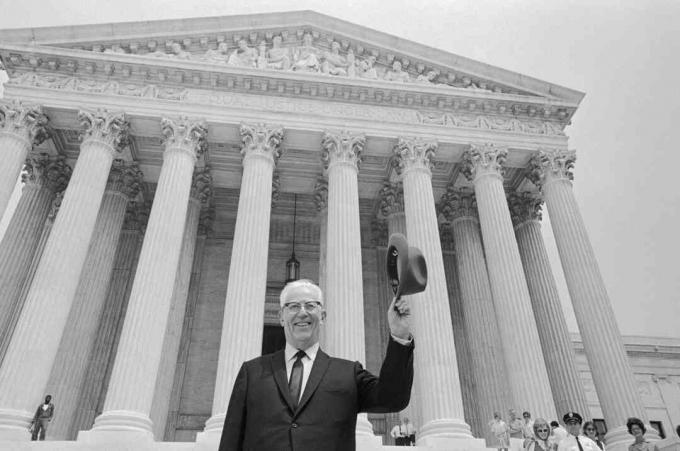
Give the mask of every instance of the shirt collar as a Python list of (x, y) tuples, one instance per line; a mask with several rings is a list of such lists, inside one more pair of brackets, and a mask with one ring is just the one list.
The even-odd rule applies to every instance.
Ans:
[[(317, 341), (315, 344), (303, 350), (309, 359), (314, 362), (316, 356), (320, 346)], [(286, 362), (290, 361), (290, 360), (294, 359), (299, 349), (297, 349), (287, 342), (285, 349), (285, 356)]]

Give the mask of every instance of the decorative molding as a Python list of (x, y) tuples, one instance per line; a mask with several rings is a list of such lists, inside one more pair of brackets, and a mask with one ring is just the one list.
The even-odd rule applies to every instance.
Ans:
[(356, 134), (346, 130), (336, 132), (325, 131), (323, 135), (321, 144), (322, 148), (321, 159), (325, 170), (329, 170), (330, 167), (336, 164), (346, 164), (351, 166), (358, 170), (361, 162), (361, 154), (364, 148), (366, 139), (364, 134)]
[(498, 176), (502, 181), (504, 173), (504, 167), (508, 152), (505, 148), (499, 147), (493, 144), (486, 144), (482, 145), (471, 145), (469, 150), (465, 152), (462, 157), (462, 171), (468, 180), (474, 181), (483, 176), (488, 175)]
[(319, 213), (323, 213), (327, 209), (328, 195), (328, 183), (326, 178), (322, 175), (317, 177), (317, 180), (314, 187), (314, 200), (316, 208)]
[(393, 161), (395, 165), (397, 172), (401, 175), (406, 172), (412, 170), (423, 170), (431, 175), (431, 171), (433, 164), (433, 159), (439, 144), (435, 141), (422, 139), (423, 138), (400, 137), (397, 145), (394, 147), (393, 152), (396, 158)]
[(80, 136), (83, 142), (92, 141), (98, 141), (109, 147), (115, 152), (121, 152), (129, 143), (129, 124), (123, 112), (109, 112), (105, 109), (97, 109), (96, 111), (80, 110), (78, 114), (78, 119), (84, 129)]
[(455, 223), (456, 220), (464, 218), (471, 218), (478, 221), (478, 213), (475, 195), (473, 190), (469, 188), (455, 188), (450, 184), (439, 203), (439, 211), (445, 218), (448, 222)]
[(143, 180), (143, 174), (136, 162), (127, 162), (121, 159), (114, 159), (107, 182), (106, 190), (123, 194), (130, 200), (136, 199), (141, 189), (141, 184)]
[(21, 175), (22, 179), (22, 183), (35, 185), (47, 188), (55, 193), (65, 190), (73, 170), (66, 162), (66, 157), (62, 155), (53, 156), (45, 153), (34, 153), (29, 155), (25, 163), (24, 170)]
[[(413, 109), (424, 103), (438, 106), (440, 102), (428, 102), (428, 96), (417, 96), (412, 98), (420, 102), (411, 101), (399, 108), (400, 103), (385, 102), (390, 106), (369, 105), (364, 94), (354, 92), (352, 87), (348, 87), (350, 95), (342, 95), (339, 100), (345, 102), (359, 100), (359, 103), (328, 102), (328, 98), (321, 98), (322, 102), (302, 97), (304, 84), (293, 89), (294, 100), (284, 97), (262, 95), (262, 90), (250, 89), (257, 92), (258, 96), (239, 93), (152, 84), (120, 83), (114, 80), (103, 81), (64, 76), (47, 75), (30, 72), (13, 77), (8, 81), (8, 85), (26, 86), (85, 93), (155, 99), (178, 102), (288, 113), (335, 116), (413, 124), (431, 125), (449, 128), (492, 130), (520, 134), (554, 136), (564, 136), (562, 129), (566, 124), (531, 117), (521, 120), (513, 113), (511, 118), (503, 117), (512, 110), (504, 103), (495, 108), (482, 108), (480, 113), (470, 113), (469, 101), (465, 113), (444, 113), (437, 111), (420, 111)], [(451, 108), (456, 109), (463, 103), (451, 102)], [(318, 97), (314, 89), (306, 93), (311, 97)], [(288, 92), (288, 83), (282, 85), (284, 94)], [(247, 80), (241, 77), (240, 81)]]
[(190, 194), (190, 198), (197, 200), (200, 204), (204, 206), (208, 204), (212, 198), (213, 194), (213, 180), (210, 166), (207, 165), (203, 167), (195, 167), (193, 176)]
[(556, 149), (541, 149), (531, 158), (529, 166), (530, 170), (527, 176), (534, 184), (540, 188), (547, 182), (551, 180), (564, 180), (573, 181), (573, 170), (576, 159), (576, 154), (574, 150)]
[(507, 196), (509, 208), (513, 224), (515, 228), (528, 221), (542, 221), (542, 209), (543, 199), (538, 194), (527, 192), (509, 192)]
[(166, 150), (177, 148), (187, 151), (195, 158), (205, 153), (207, 149), (207, 126), (204, 120), (193, 120), (181, 115), (178, 119), (162, 118), (161, 123), (162, 144)]
[(35, 105), (25, 104), (16, 99), (9, 101), (0, 101), (0, 134), (4, 134), (8, 133), (27, 141), (27, 146), (39, 145), (49, 136), (46, 130), (48, 120), (47, 116), (43, 114), (41, 106)]
[(404, 213), (404, 201), (403, 182), (398, 182), (394, 183), (386, 180), (378, 193), (378, 219), (387, 219), (392, 214), (400, 212)]
[(240, 133), (242, 144), (241, 155), (245, 158), (256, 156), (267, 158), (275, 164), (280, 156), (281, 152), (280, 146), (284, 138), (284, 130), (282, 127), (271, 126), (263, 123), (255, 124), (248, 124), (242, 123), (240, 127)]

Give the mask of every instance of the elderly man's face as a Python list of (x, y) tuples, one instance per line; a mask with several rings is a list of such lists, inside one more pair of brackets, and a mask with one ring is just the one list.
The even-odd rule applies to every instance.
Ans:
[(287, 343), (291, 344), (294, 348), (304, 350), (318, 342), (320, 325), (325, 318), (326, 313), (320, 302), (317, 291), (310, 287), (304, 286), (297, 286), (288, 292), (283, 302), (284, 306), (280, 309), (280, 322), (283, 327)]

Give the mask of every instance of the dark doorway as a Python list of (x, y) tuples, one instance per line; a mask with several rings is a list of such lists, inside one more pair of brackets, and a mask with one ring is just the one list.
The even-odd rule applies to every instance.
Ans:
[(284, 331), (282, 326), (276, 325), (265, 325), (264, 329), (262, 345), (262, 355), (272, 353), (285, 348), (285, 336)]

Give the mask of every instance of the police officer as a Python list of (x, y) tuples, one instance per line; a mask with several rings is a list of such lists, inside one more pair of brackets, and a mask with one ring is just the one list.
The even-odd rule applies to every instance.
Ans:
[(569, 434), (567, 437), (560, 441), (557, 451), (599, 451), (597, 444), (589, 438), (581, 434), (581, 425), (583, 421), (581, 415), (575, 412), (569, 412), (563, 416), (563, 421)]

